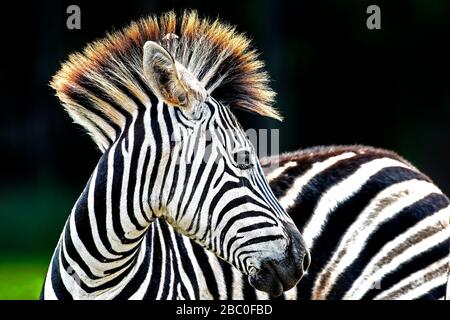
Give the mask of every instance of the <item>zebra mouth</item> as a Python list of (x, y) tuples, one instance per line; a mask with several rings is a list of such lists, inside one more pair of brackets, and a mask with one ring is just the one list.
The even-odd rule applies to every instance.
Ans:
[[(285, 291), (289, 290), (295, 286), (301, 279), (305, 273), (304, 269), (295, 270), (291, 267), (286, 268), (283, 263), (278, 263), (271, 261), (266, 261), (261, 269), (252, 271), (249, 276), (249, 282), (255, 289), (266, 292), (270, 295), (271, 298), (275, 298), (281, 295)], [(309, 253), (305, 257), (305, 261), (309, 259)], [(309, 262), (305, 263), (309, 265)]]
[(301, 279), (308, 269), (311, 261), (310, 255), (304, 244), (299, 232), (297, 231), (291, 233), (291, 240), (285, 256), (283, 259), (279, 260), (267, 259), (261, 263), (261, 269), (252, 268), (249, 272), (249, 282), (255, 289), (266, 292), (272, 297), (278, 297), (284, 292), (294, 287)]
[(287, 285), (281, 278), (278, 274), (272, 263), (267, 263), (267, 267), (261, 269), (253, 272), (249, 276), (249, 282), (255, 289), (266, 292), (272, 297), (277, 297), (281, 295), (286, 289)]

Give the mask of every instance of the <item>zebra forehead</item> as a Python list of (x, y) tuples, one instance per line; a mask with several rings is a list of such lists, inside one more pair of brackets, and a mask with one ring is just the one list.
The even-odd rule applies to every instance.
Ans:
[(145, 102), (149, 100), (145, 92), (146, 82), (143, 72), (142, 58), (144, 44), (148, 41), (154, 41), (162, 46), (199, 81), (212, 96), (225, 105), (239, 108), (281, 120), (281, 116), (273, 106), (275, 94), (269, 84), (269, 77), (264, 68), (264, 63), (257, 58), (258, 54), (251, 46), (251, 41), (233, 27), (217, 19), (213, 20), (199, 17), (196, 11), (186, 11), (178, 16), (173, 11), (157, 16), (151, 16), (132, 23), (122, 30), (107, 34), (104, 38), (88, 44), (83, 51), (70, 55), (53, 78), (50, 84), (74, 120), (84, 126), (81, 122), (91, 110), (116, 125), (121, 126), (117, 121), (120, 116), (112, 105), (119, 103), (126, 112), (133, 113), (138, 109), (135, 100)]

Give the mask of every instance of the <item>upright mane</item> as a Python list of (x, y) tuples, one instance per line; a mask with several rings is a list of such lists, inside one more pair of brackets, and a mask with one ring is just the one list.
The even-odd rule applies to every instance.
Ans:
[(266, 116), (281, 119), (280, 113), (272, 106), (275, 94), (269, 86), (269, 78), (255, 50), (251, 48), (251, 42), (245, 35), (236, 32), (235, 28), (218, 20), (201, 19), (195, 11), (187, 11), (178, 17), (172, 11), (159, 16), (151, 16), (132, 23), (123, 30), (108, 34), (102, 39), (88, 44), (82, 52), (72, 54), (52, 79), (51, 84), (66, 110), (75, 122), (84, 127), (102, 151), (106, 150), (124, 128), (127, 118), (135, 114), (142, 105), (148, 105), (148, 85), (143, 73), (142, 57), (144, 44), (150, 40), (158, 43), (170, 52), (174, 58), (192, 73), (213, 97), (225, 105), (248, 110)]

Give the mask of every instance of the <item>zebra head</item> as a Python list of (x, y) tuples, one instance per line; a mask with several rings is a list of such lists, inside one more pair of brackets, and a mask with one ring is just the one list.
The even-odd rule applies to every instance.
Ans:
[[(138, 250), (153, 218), (164, 219), (179, 232), (193, 239), (208, 250), (231, 264), (248, 276), (252, 285), (275, 296), (292, 287), (299, 281), (309, 265), (309, 255), (299, 232), (270, 189), (251, 144), (228, 107), (237, 107), (275, 118), (281, 118), (272, 105), (274, 93), (268, 84), (268, 76), (246, 37), (227, 24), (199, 18), (195, 11), (186, 11), (180, 18), (173, 12), (145, 18), (86, 46), (82, 52), (72, 54), (53, 78), (51, 85), (72, 119), (83, 127), (92, 138), (103, 154), (84, 193), (80, 197), (70, 216), (71, 223), (63, 232), (73, 235), (78, 228), (98, 232), (95, 248), (99, 253), (94, 260), (91, 246), (76, 245), (77, 255), (81, 264), (96, 270), (102, 281), (120, 274), (134, 261), (133, 256), (143, 252)], [(77, 275), (94, 286), (89, 273), (76, 267)], [(61, 249), (65, 241), (72, 237), (62, 237)]]
[(296, 285), (308, 267), (310, 259), (301, 235), (288, 215), (278, 202), (268, 184), (251, 143), (227, 106), (214, 99), (198, 79), (167, 50), (157, 42), (147, 41), (143, 50), (143, 71), (149, 87), (154, 95), (146, 135), (149, 147), (153, 154), (152, 167), (147, 172), (154, 177), (148, 200), (153, 215), (166, 220), (179, 232), (189, 237), (248, 276), (250, 284), (255, 288), (276, 296)]

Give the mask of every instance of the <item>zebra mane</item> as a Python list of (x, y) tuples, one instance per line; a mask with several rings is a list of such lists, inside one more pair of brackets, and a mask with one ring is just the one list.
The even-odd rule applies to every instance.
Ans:
[(129, 116), (135, 114), (140, 105), (148, 103), (148, 85), (143, 74), (142, 58), (144, 42), (151, 40), (157, 42), (168, 50), (174, 58), (192, 73), (215, 99), (226, 105), (239, 108), (281, 120), (281, 115), (272, 106), (275, 94), (269, 85), (269, 78), (262, 61), (258, 60), (258, 54), (251, 46), (250, 40), (244, 35), (236, 32), (235, 28), (218, 20), (210, 20), (199, 17), (196, 11), (186, 11), (179, 17), (172, 11), (159, 16), (151, 16), (132, 23), (122, 30), (107, 34), (105, 38), (89, 43), (82, 52), (71, 54), (67, 61), (62, 64), (61, 68), (54, 76), (50, 84), (73, 120), (85, 128), (102, 151), (106, 150), (119, 134)]

